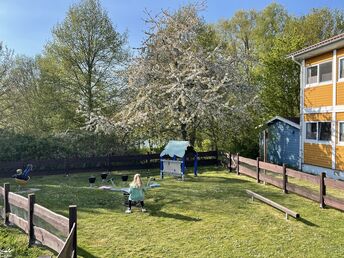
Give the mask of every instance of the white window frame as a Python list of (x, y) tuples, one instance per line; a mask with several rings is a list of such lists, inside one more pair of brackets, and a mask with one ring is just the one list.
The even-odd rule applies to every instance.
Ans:
[[(304, 142), (307, 143), (313, 143), (322, 144), (331, 145), (331, 140), (327, 141), (321, 140), (319, 140), (319, 123), (323, 123), (328, 122), (326, 123), (331, 123), (331, 133), (332, 131), (332, 122), (330, 121), (307, 121), (306, 123), (305, 121), (304, 138)], [(307, 130), (306, 132), (307, 127), (307, 123), (315, 123), (317, 124), (317, 128), (316, 139), (308, 139), (306, 138)], [(344, 146), (344, 141), (343, 144)]]
[[(309, 142), (317, 142), (318, 138), (318, 128), (319, 130), (318, 122), (316, 121), (309, 121), (305, 122), (305, 140)], [(316, 139), (307, 139), (307, 124), (311, 124), (309, 123), (316, 123)]]
[[(332, 83), (332, 79), (328, 81), (320, 82), (320, 65), (323, 64), (333, 62), (332, 60), (328, 61), (327, 61), (319, 63), (315, 65), (307, 66), (306, 69), (306, 84), (305, 86), (306, 88), (311, 87), (326, 85)], [(315, 83), (308, 84), (308, 68), (312, 68), (313, 67), (317, 67), (317, 82)], [(332, 70), (332, 74), (333, 76), (333, 72)], [(344, 82), (344, 77), (343, 80)]]
[(337, 129), (338, 135), (338, 145), (344, 146), (344, 141), (340, 141), (340, 124), (343, 123), (344, 123), (344, 121), (338, 121), (337, 125), (338, 127), (338, 131)]
[(340, 76), (340, 70), (341, 66), (340, 68), (341, 62), (341, 60), (344, 59), (344, 57), (340, 57), (339, 59), (338, 57), (338, 80), (339, 82), (344, 81), (344, 76), (342, 79)]

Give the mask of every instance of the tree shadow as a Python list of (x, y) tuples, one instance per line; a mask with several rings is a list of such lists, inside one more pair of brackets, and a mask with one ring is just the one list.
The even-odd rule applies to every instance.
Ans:
[(160, 217), (175, 219), (180, 220), (193, 222), (202, 221), (200, 220), (202, 219), (198, 218), (191, 217), (176, 213), (168, 213), (161, 211), (157, 211), (155, 212), (151, 212), (150, 214), (151, 216)]

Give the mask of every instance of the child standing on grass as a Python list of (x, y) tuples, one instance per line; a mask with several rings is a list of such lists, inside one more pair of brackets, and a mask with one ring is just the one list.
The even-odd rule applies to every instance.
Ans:
[(140, 174), (135, 174), (135, 175), (132, 182), (130, 183), (129, 196), (129, 206), (127, 210), (126, 209), (126, 213), (131, 213), (132, 201), (139, 202), (140, 202), (141, 206), (141, 210), (142, 212), (146, 212), (146, 210), (144, 207), (144, 194), (145, 188), (142, 181)]

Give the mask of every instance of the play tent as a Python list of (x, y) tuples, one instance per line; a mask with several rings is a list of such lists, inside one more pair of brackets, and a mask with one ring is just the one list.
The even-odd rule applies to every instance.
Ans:
[(194, 175), (197, 176), (197, 157), (198, 157), (197, 153), (188, 141), (180, 141), (170, 140), (163, 150), (160, 155), (160, 175), (163, 180), (164, 174), (165, 172), (174, 176), (181, 176), (183, 180), (185, 175), (186, 169), (186, 156), (191, 154), (194, 158)]

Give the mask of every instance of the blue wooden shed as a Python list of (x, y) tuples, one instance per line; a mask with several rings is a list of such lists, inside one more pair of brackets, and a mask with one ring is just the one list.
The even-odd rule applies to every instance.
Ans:
[(299, 168), (300, 162), (300, 123), (299, 118), (285, 118), (277, 116), (270, 120), (266, 123), (264, 129), (260, 134), (260, 139), (259, 143), (260, 155), (261, 160), (272, 163), (282, 165), (283, 163), (292, 168)]

